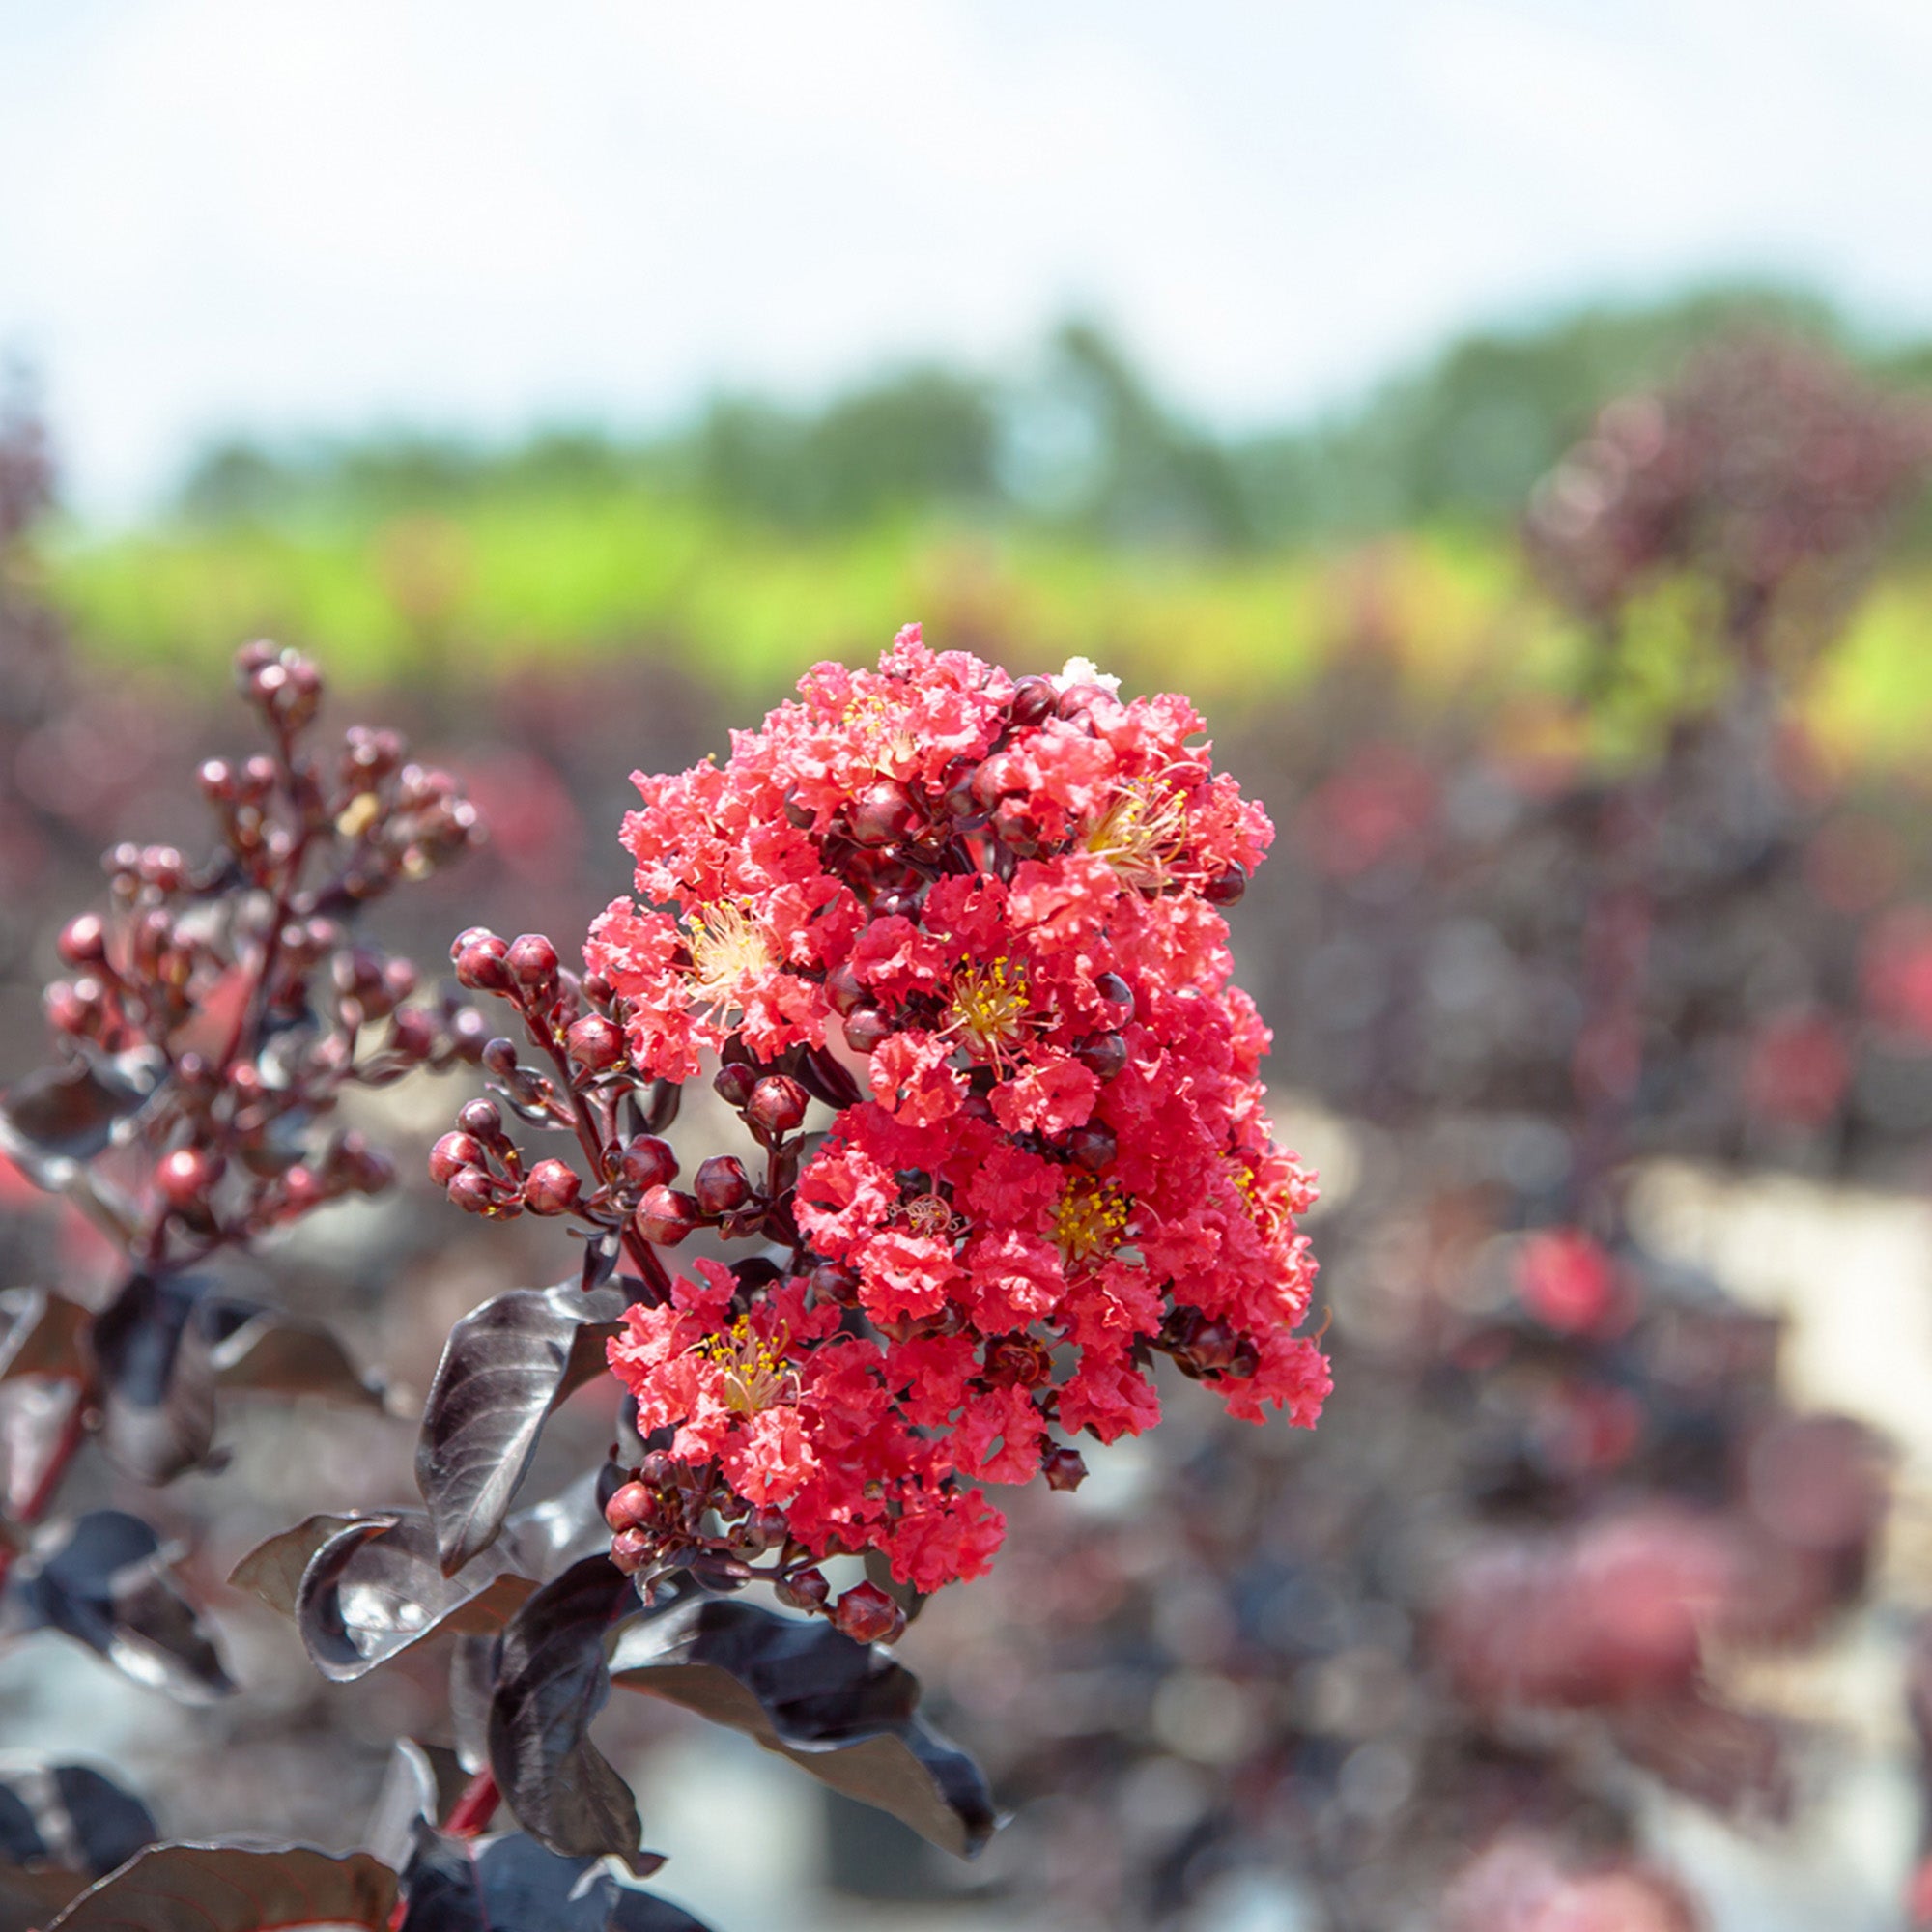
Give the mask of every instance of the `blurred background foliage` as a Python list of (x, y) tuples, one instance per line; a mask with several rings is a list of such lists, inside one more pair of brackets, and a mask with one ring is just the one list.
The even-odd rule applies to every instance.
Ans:
[[(1535, 327), (1470, 333), (1341, 413), (1295, 427), (1225, 437), (1183, 418), (1094, 323), (1069, 322), (1022, 365), (997, 374), (929, 366), (897, 369), (811, 408), (720, 394), (681, 424), (644, 435), (559, 423), (506, 444), (402, 429), (294, 444), (231, 439), (209, 446), (169, 503), (140, 525), (108, 531), (70, 523), (45, 548), (49, 591), (93, 655), (215, 675), (235, 637), (261, 633), (323, 648), (349, 677), (438, 681), (452, 669), (601, 652), (676, 658), (733, 695), (766, 693), (812, 658), (863, 648), (914, 613), (959, 640), (996, 633), (1185, 685), (1210, 702), (1239, 692), (1294, 690), (1360, 632), (1365, 607), (1420, 687), (1502, 696), (1565, 685), (1582, 650), (1572, 627), (1527, 579), (1514, 537), (1527, 494), (1611, 396), (1666, 380), (1697, 345), (1766, 324), (1828, 343), (1880, 381), (1912, 389), (1932, 382), (1932, 345), (1873, 344), (1820, 299), (1774, 287), (1721, 287), (1641, 307), (1586, 307)], [(1806, 700), (1827, 743), (1861, 759), (1895, 762), (1932, 723), (1932, 688), (1916, 675), (1916, 635), (1932, 596), (1932, 514), (1921, 504), (1845, 645)]]

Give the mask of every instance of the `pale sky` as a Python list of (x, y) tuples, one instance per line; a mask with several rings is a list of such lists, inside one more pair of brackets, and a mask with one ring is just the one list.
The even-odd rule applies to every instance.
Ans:
[(1280, 419), (1342, 400), (1466, 324), (1526, 316), (1591, 296), (1650, 296), (1695, 278), (1754, 271), (1807, 281), (1885, 327), (1932, 329), (1932, 0), (0, 0), (0, 348), (39, 369), (76, 498), (101, 513), (133, 510), (215, 432), (343, 430), (394, 421), (501, 434), (559, 414), (633, 425), (666, 418), (718, 383), (810, 397), (891, 359), (931, 353), (987, 363), (1015, 355), (1071, 308), (1106, 319), (1174, 394), (1218, 422)]

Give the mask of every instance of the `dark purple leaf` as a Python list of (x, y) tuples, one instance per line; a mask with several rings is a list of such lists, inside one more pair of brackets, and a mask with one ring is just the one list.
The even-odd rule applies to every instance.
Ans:
[(685, 1911), (642, 1889), (614, 1858), (560, 1856), (544, 1848), (526, 1833), (512, 1833), (466, 1843), (425, 1828), (402, 1878), (407, 1906), (401, 1932), (496, 1932), (497, 1928), (543, 1927), (543, 1932), (706, 1932), (706, 1927)]
[(102, 1446), (114, 1461), (144, 1483), (160, 1484), (205, 1461), (213, 1436), (216, 1378), (210, 1336), (201, 1312), (202, 1285), (188, 1278), (132, 1275), (93, 1325), (92, 1346), (99, 1376)]
[(610, 1659), (611, 1682), (666, 1698), (753, 1737), (835, 1789), (891, 1813), (938, 1846), (970, 1857), (982, 1847), (999, 1824), (983, 1776), (972, 1760), (917, 1716), (921, 1688), (911, 1673), (871, 1647), (857, 1645), (820, 1621), (783, 1617), (749, 1604), (706, 1598), (684, 1603), (622, 1631)]
[(226, 1298), (207, 1304), (204, 1320), (212, 1335), (211, 1359), (218, 1386), (287, 1396), (316, 1396), (384, 1409), (386, 1390), (381, 1378), (361, 1372), (337, 1337), (325, 1324), (254, 1304)]
[(639, 1846), (639, 1824), (630, 1790), (588, 1739), (588, 1724), (609, 1694), (605, 1643), (613, 1626), (639, 1608), (634, 1586), (603, 1554), (582, 1559), (532, 1596), (503, 1631), (497, 1655), (497, 1683), (489, 1722), (490, 1760), (499, 1788), (525, 1829), (555, 1853), (579, 1857), (611, 1853), (629, 1859)]
[(120, 1865), (158, 1835), (153, 1816), (141, 1802), (92, 1767), (76, 1764), (14, 1767), (0, 1773), (0, 1858), (14, 1867), (48, 1864), (97, 1879)]
[(103, 1509), (47, 1528), (10, 1572), (4, 1601), (7, 1622), (14, 1628), (49, 1627), (65, 1633), (100, 1654), (131, 1679), (191, 1702), (207, 1701), (234, 1688), (194, 1608), (175, 1586), (157, 1537), (150, 1525), (124, 1512)]
[(228, 1579), (232, 1586), (249, 1591), (280, 1613), (293, 1619), (302, 1576), (318, 1549), (345, 1528), (368, 1520), (394, 1520), (393, 1517), (371, 1518), (357, 1515), (315, 1514), (259, 1545), (237, 1563)]
[(294, 1928), (354, 1926), (380, 1932), (386, 1927), (397, 1896), (396, 1875), (366, 1852), (339, 1857), (300, 1845), (260, 1851), (214, 1845), (172, 1844), (150, 1847), (81, 1894), (48, 1925), (47, 1932), (294, 1932)]
[(304, 1571), (294, 1606), (297, 1626), (313, 1663), (330, 1681), (350, 1682), (442, 1628), (470, 1633), (498, 1630), (537, 1587), (537, 1580), (513, 1569), (514, 1549), (507, 1544), (486, 1550), (453, 1575), (445, 1575), (439, 1563), (429, 1519), (413, 1512), (352, 1521), (319, 1546)]
[(81, 1344), (91, 1319), (86, 1310), (43, 1288), (22, 1288), (0, 1293), (0, 1381), (31, 1375), (78, 1380), (86, 1375)]
[(585, 1292), (572, 1283), (545, 1289), (512, 1291), (486, 1303), (462, 1320), (451, 1332), (426, 1404), (416, 1457), (416, 1478), (435, 1525), (443, 1569), (454, 1573), (496, 1539), (550, 1413), (570, 1392), (606, 1368), (605, 1344), (616, 1331), (626, 1301), (615, 1287)]
[(78, 1061), (39, 1070), (12, 1086), (0, 1099), (0, 1151), (43, 1188), (59, 1192), (71, 1182), (75, 1169), (104, 1151), (113, 1141), (116, 1125), (138, 1111), (146, 1096), (144, 1088), (128, 1071), (109, 1065)]

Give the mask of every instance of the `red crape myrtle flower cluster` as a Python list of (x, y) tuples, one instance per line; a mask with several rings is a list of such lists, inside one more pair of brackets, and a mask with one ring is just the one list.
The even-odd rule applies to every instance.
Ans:
[[(592, 926), (586, 981), (622, 1025), (634, 1078), (676, 1083), (718, 1055), (718, 1088), (769, 1148), (801, 1123), (806, 1092), (776, 1066), (840, 1076), (846, 1097), (826, 1134), (754, 1186), (735, 1159), (706, 1161), (689, 1194), (648, 1175), (627, 1236), (668, 1246), (696, 1225), (781, 1237), (776, 1265), (707, 1263), (634, 1302), (609, 1353), (657, 1448), (612, 1505), (619, 1558), (641, 1581), (690, 1556), (693, 1495), (800, 1557), (881, 1551), (897, 1582), (924, 1593), (985, 1571), (1005, 1528), (981, 1483), (1076, 1483), (1085, 1469), (1062, 1435), (1112, 1440), (1156, 1422), (1155, 1353), (1216, 1387), (1235, 1415), (1313, 1424), (1330, 1383), (1323, 1355), (1294, 1330), (1308, 1307), (1315, 1265), (1295, 1221), (1314, 1198), (1312, 1176), (1271, 1141), (1257, 1072), (1269, 1034), (1232, 977), (1224, 905), (1237, 897), (1272, 836), (1265, 814), (1212, 766), (1194, 709), (1172, 695), (1124, 702), (1089, 666), (1020, 681), (966, 653), (930, 651), (908, 627), (873, 673), (824, 664), (723, 763), (638, 781), (645, 803), (624, 825), (641, 900), (618, 900)], [(826, 1597), (815, 1571), (783, 1570), (786, 1600), (815, 1608)]]

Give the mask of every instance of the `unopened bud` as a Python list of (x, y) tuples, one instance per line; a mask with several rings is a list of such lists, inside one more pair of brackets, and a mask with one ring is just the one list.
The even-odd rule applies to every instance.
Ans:
[(626, 1056), (627, 1044), (623, 1029), (603, 1014), (591, 1013), (576, 1021), (566, 1033), (566, 1047), (571, 1060), (590, 1072), (603, 1072), (621, 1065)]
[(706, 1159), (699, 1167), (694, 1179), (693, 1190), (699, 1208), (706, 1217), (720, 1217), (733, 1212), (745, 1205), (752, 1195), (752, 1185), (742, 1162), (736, 1156), (721, 1155)]
[(772, 1140), (796, 1129), (805, 1118), (810, 1096), (801, 1083), (785, 1075), (776, 1074), (757, 1080), (744, 1112), (747, 1122), (761, 1140)]
[(532, 1168), (525, 1184), (523, 1196), (525, 1204), (533, 1213), (545, 1216), (562, 1215), (573, 1210), (581, 1198), (582, 1184), (579, 1177), (567, 1163), (554, 1158), (540, 1161)]
[(831, 1617), (835, 1627), (853, 1641), (863, 1644), (890, 1642), (904, 1630), (905, 1614), (889, 1595), (870, 1582), (862, 1582), (840, 1596)]
[(659, 1245), (675, 1246), (686, 1238), (700, 1218), (697, 1204), (691, 1195), (664, 1186), (655, 1186), (644, 1194), (637, 1211), (637, 1225), (645, 1239)]
[(461, 1172), (483, 1165), (485, 1151), (482, 1143), (472, 1135), (462, 1131), (452, 1131), (441, 1136), (433, 1147), (429, 1158), (429, 1171), (436, 1183), (446, 1186)]

